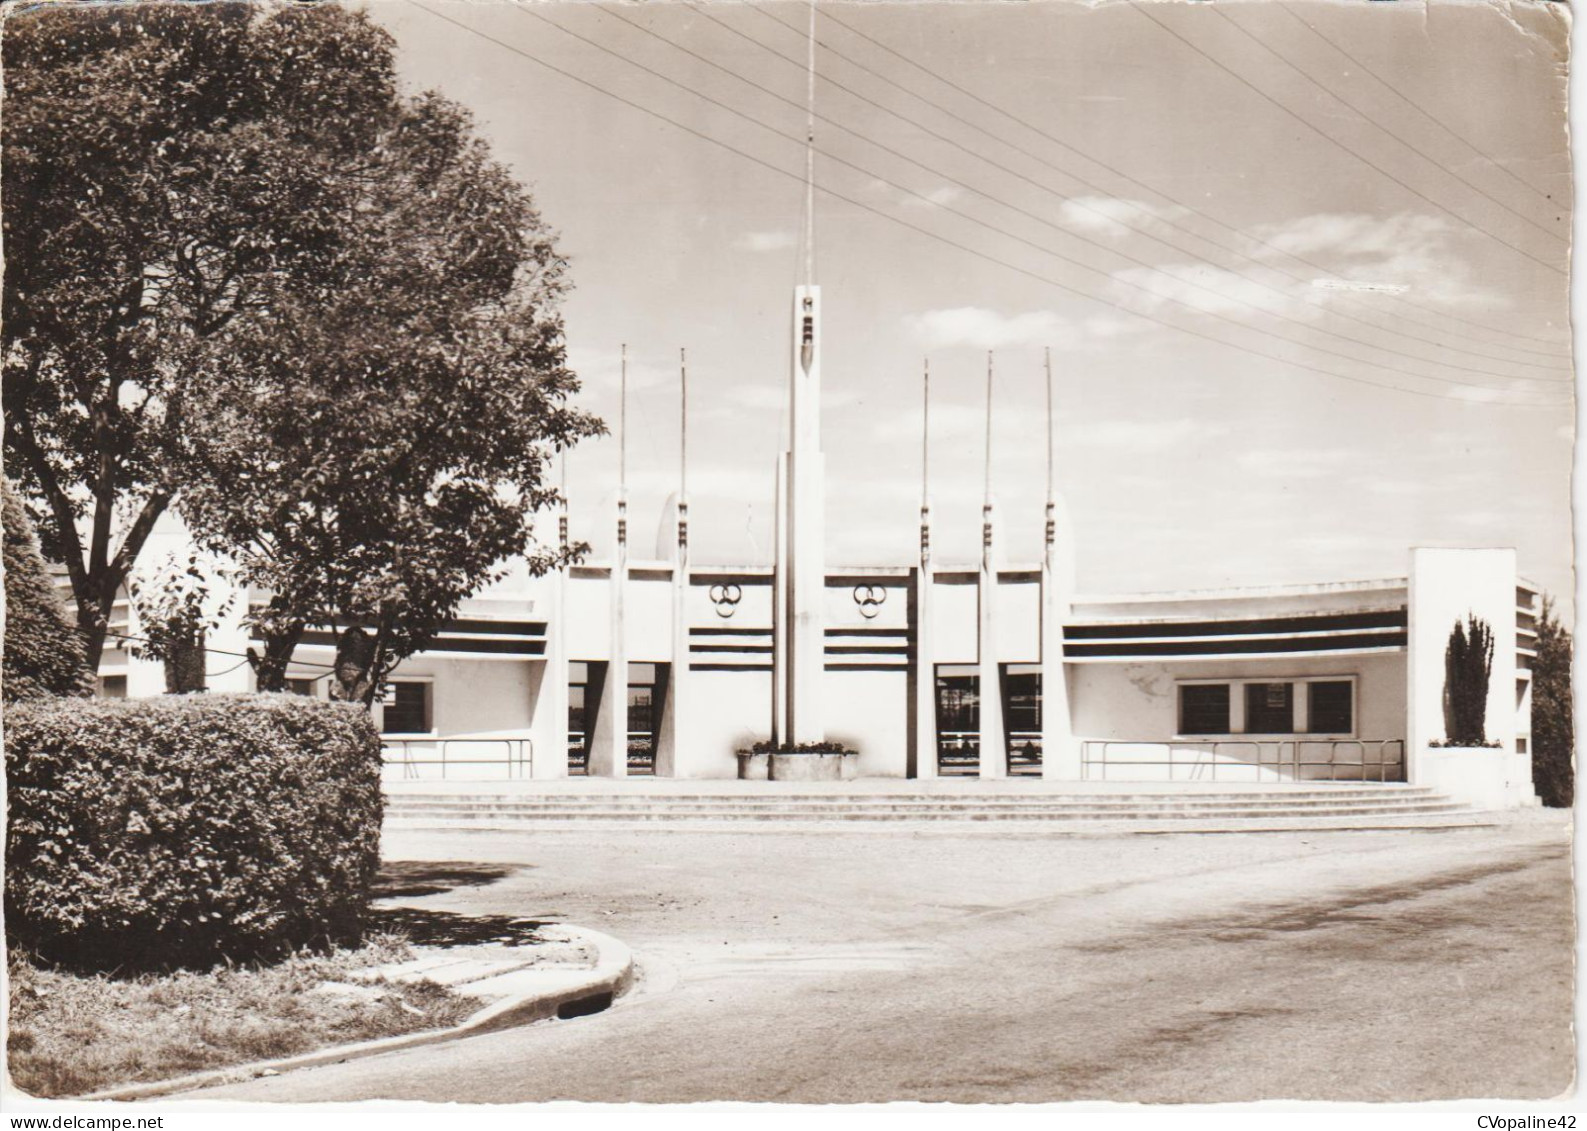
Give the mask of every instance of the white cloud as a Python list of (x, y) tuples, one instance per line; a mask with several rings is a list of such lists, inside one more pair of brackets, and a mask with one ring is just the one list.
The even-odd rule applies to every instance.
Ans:
[(1010, 315), (979, 307), (960, 307), (934, 310), (906, 316), (905, 323), (910, 332), (929, 349), (960, 347), (994, 349), (1017, 345), (1065, 345), (1074, 342), (1074, 331), (1059, 315), (1050, 311), (1032, 311)]
[(1097, 196), (1067, 198), (1060, 208), (1060, 218), (1066, 225), (1077, 230), (1107, 235), (1111, 238), (1120, 238), (1130, 234), (1132, 229), (1139, 230), (1159, 225), (1164, 219), (1176, 219), (1187, 214), (1188, 210), (1178, 206), (1159, 207), (1137, 200)]
[(947, 207), (952, 205), (964, 197), (964, 191), (957, 186), (945, 185), (916, 195), (903, 194), (903, 202), (906, 206), (925, 209), (937, 206)]
[(1216, 437), (1228, 433), (1228, 427), (1204, 420), (1179, 418), (1154, 421), (1115, 419), (1088, 426), (1065, 434), (1062, 441), (1066, 444), (1112, 448), (1128, 451), (1168, 448), (1189, 441)]
[(764, 253), (795, 248), (798, 243), (798, 235), (784, 230), (749, 232), (740, 235), (733, 243), (734, 250), (756, 253)]
[(1258, 476), (1288, 478), (1317, 479), (1336, 476), (1342, 471), (1347, 470), (1360, 461), (1360, 453), (1349, 449), (1254, 449), (1240, 453), (1236, 458), (1237, 465), (1245, 471)]

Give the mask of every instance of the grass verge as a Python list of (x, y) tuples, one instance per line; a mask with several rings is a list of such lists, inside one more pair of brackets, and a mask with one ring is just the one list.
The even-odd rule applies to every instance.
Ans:
[(8, 1067), (15, 1086), (39, 1097), (75, 1096), (113, 1086), (159, 1080), (197, 1071), (293, 1055), (322, 1047), (457, 1025), (481, 1006), (480, 1002), (432, 983), (358, 982), (359, 971), (411, 957), (406, 941), (384, 936), (357, 948), (324, 955), (302, 954), (268, 966), (218, 968), (207, 973), (183, 972), (126, 979), (70, 974), (41, 967), (14, 953), (9, 959), (10, 999)]

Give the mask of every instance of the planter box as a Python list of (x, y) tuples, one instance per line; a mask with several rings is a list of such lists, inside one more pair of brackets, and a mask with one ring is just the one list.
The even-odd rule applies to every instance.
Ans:
[(789, 753), (770, 755), (769, 778), (775, 781), (827, 781), (852, 780), (857, 777), (859, 755), (855, 753), (842, 754), (832, 753)]
[(1414, 784), (1431, 788), (1454, 800), (1478, 809), (1498, 809), (1527, 806), (1534, 792), (1530, 780), (1512, 780), (1530, 772), (1530, 759), (1501, 748), (1479, 747), (1433, 747), (1421, 751), (1414, 775)]
[(743, 780), (765, 781), (769, 779), (769, 765), (770, 755), (765, 753), (754, 754), (743, 752), (738, 752), (738, 779)]

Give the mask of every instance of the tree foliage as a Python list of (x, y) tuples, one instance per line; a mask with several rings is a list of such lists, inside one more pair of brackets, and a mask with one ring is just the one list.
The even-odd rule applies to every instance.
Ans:
[(298, 287), (272, 293), (268, 316), (244, 311), (227, 329), (231, 366), (209, 372), (194, 399), (207, 423), (182, 453), (188, 483), (180, 507), (194, 533), (238, 562), (243, 580), (273, 595), (248, 618), (266, 647), (256, 663), (260, 689), (279, 689), (294, 646), (309, 625), (336, 625), (345, 631), (334, 692), (371, 703), (394, 664), (427, 644), (464, 598), (496, 577), (509, 557), (525, 557), (533, 573), (555, 565), (557, 553), (533, 543), (531, 516), (557, 498), (546, 473), (555, 452), (600, 429), (599, 422), (567, 405), (577, 381), (567, 368), (558, 301), (566, 288), (565, 263), (527, 193), (493, 160), (463, 110), (432, 95), (393, 103), (358, 165), (338, 173), (338, 194), (349, 200), (357, 239), (345, 239), (332, 284), (308, 294)]
[[(394, 616), (394, 599), (424, 610), (448, 606), (408, 576), (478, 578), (479, 558), (512, 547), (499, 499), (535, 506), (544, 444), (572, 442), (595, 424), (561, 406), (575, 382), (563, 365), (560, 323), (548, 309), (563, 286), (563, 264), (528, 198), (488, 156), (462, 111), (434, 95), (408, 99), (397, 90), (391, 38), (364, 16), (335, 6), (217, 4), (51, 5), (11, 14), (4, 39), (5, 443), (52, 555), (67, 563), (90, 663), (97, 664), (112, 603), (160, 513), (185, 495), (208, 542), (246, 548), (251, 580), (282, 584), (285, 605), (264, 617), (267, 637), (279, 649), (301, 615)], [(392, 570), (390, 550), (433, 521), (479, 551), (459, 564), (428, 545)], [(286, 564), (335, 559), (338, 584), (329, 592)], [(467, 451), (449, 460), (440, 449), (455, 442)]]
[(1531, 735), (1534, 784), (1544, 804), (1556, 807), (1571, 807), (1574, 795), (1574, 760), (1573, 697), (1571, 675), (1573, 644), (1571, 631), (1557, 619), (1552, 600), (1545, 598), (1537, 624), (1537, 648), (1532, 669), (1532, 698)]
[(1456, 622), (1446, 649), (1447, 745), (1459, 747), (1487, 746), (1485, 727), (1487, 703), (1494, 644), (1490, 625), (1470, 613), (1466, 623)]
[(5, 703), (50, 696), (79, 696), (90, 694), (94, 681), (84, 659), (83, 643), (64, 607), (40, 552), (24, 507), (7, 481), (0, 489), (3, 494), (3, 547), (5, 600), (4, 651), (0, 687)]

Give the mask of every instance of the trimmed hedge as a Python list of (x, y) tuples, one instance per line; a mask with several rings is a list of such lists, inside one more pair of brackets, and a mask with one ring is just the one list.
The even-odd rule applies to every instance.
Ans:
[(382, 809), (379, 736), (366, 710), (359, 707), (278, 694), (185, 696), (138, 700), (56, 700), (15, 704), (5, 714), (8, 815), (4, 904), (8, 937), (43, 960), (78, 969), (127, 972), (273, 957), (297, 948), (357, 939), (378, 861)]

